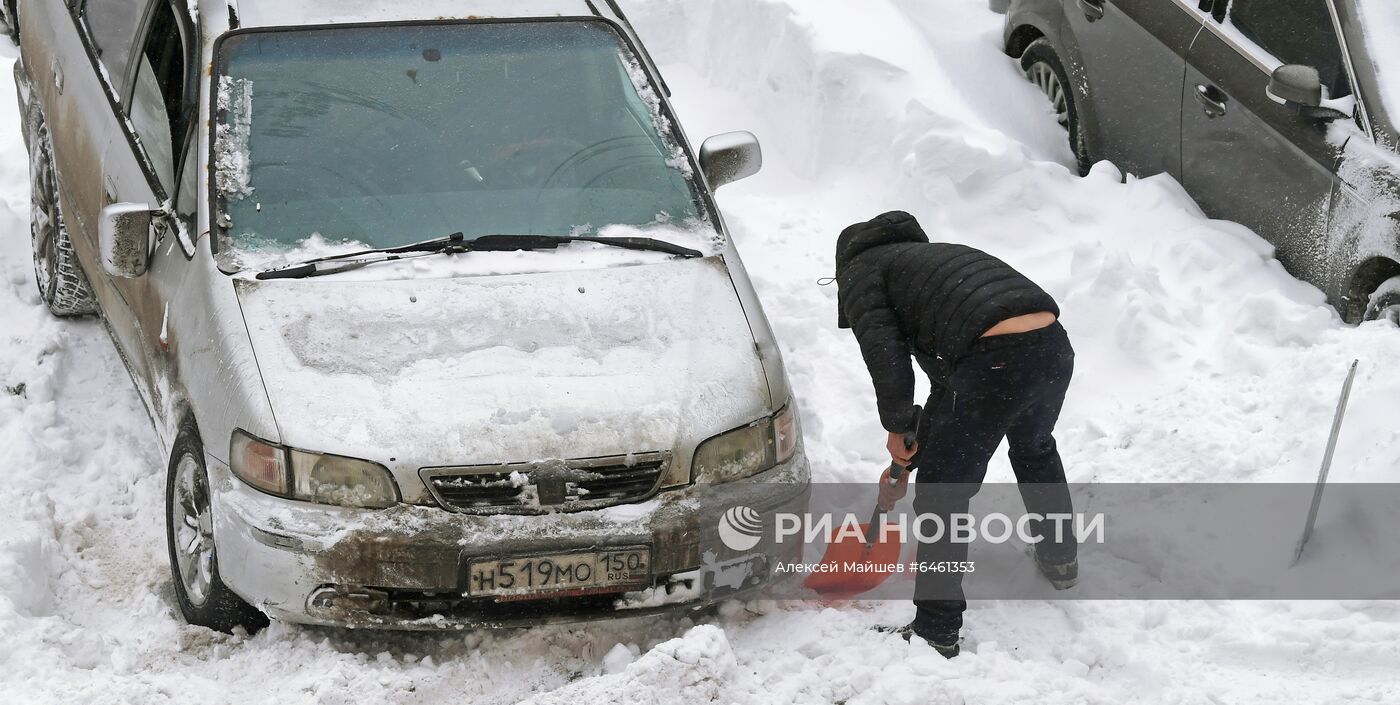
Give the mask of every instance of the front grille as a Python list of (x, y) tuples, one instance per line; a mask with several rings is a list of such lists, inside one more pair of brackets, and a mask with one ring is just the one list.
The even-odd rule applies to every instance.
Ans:
[(511, 513), (524, 514), (587, 510), (642, 500), (653, 494), (670, 463), (670, 452), (651, 452), (632, 455), (500, 465), (426, 468), (420, 470), (420, 475), (439, 504), (452, 511), (480, 514)]

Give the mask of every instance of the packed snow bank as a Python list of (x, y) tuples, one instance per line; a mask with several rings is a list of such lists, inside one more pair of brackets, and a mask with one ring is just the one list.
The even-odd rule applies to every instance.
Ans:
[[(749, 266), (780, 337), (791, 351), (786, 360), (807, 419), (808, 451), (822, 480), (858, 480), (880, 465), (883, 450), (871, 392), (850, 335), (834, 327), (835, 290), (815, 283), (831, 273), (835, 236), (843, 226), (895, 207), (918, 215), (933, 237), (986, 248), (1032, 276), (1059, 300), (1078, 355), (1077, 379), (1059, 433), (1071, 479), (1079, 481), (1310, 481), (1315, 475), (1336, 397), (1350, 360), (1361, 358), (1355, 406), (1394, 400), (1400, 386), (1387, 367), (1398, 343), (1391, 325), (1343, 326), (1317, 290), (1290, 277), (1271, 256), (1272, 246), (1237, 224), (1206, 220), (1177, 183), (1166, 176), (1126, 177), (1106, 162), (1082, 180), (1068, 171), (1073, 159), (1045, 101), (1000, 52), (1000, 19), (977, 2), (940, 3), (937, 10), (913, 1), (867, 3), (858, 11), (836, 0), (790, 3), (756, 0), (681, 3), (652, 0), (634, 13), (670, 79), (693, 142), (710, 133), (746, 125), (758, 134), (777, 166), (721, 197), (738, 247), (751, 262), (783, 262), (784, 267)], [(1350, 417), (1332, 478), (1338, 481), (1388, 481), (1400, 461), (1400, 432), (1384, 416)], [(727, 101), (687, 90), (698, 81), (723, 88)], [(990, 477), (1011, 478), (1002, 455)]]
[[(988, 248), (1033, 276), (1060, 298), (1078, 353), (1076, 377), (1059, 440), (1073, 479), (1143, 481), (1310, 480), (1316, 469), (1345, 367), (1354, 356), (1363, 361), (1332, 476), (1335, 481), (1390, 480), (1400, 461), (1394, 406), (1400, 383), (1390, 371), (1400, 333), (1385, 323), (1346, 328), (1322, 305), (1319, 293), (1282, 273), (1260, 240), (1238, 226), (1204, 220), (1169, 178), (1121, 179), (1109, 164), (1082, 180), (1069, 174), (1070, 154), (1041, 99), (997, 49), (999, 20), (978, 1), (649, 0), (626, 5), (675, 90), (679, 116), (693, 141), (728, 129), (752, 129), (767, 146), (765, 172), (722, 191), (721, 205), (777, 331), (802, 411), (808, 451), (819, 480), (873, 479), (884, 453), (870, 386), (849, 333), (835, 329), (835, 291), (815, 284), (831, 272), (834, 237), (842, 226), (895, 206), (915, 212), (936, 236)], [(34, 295), (28, 248), (25, 160), (8, 83), (0, 80), (0, 456), (0, 504), (0, 692), (17, 702), (472, 703), (636, 701), (668, 702), (860, 703), (1387, 702), (1394, 699), (1394, 663), (1400, 662), (1400, 608), (1393, 603), (973, 602), (963, 656), (952, 662), (867, 627), (909, 619), (909, 605), (730, 605), (708, 626), (662, 619), (444, 636), (353, 633), (275, 625), (254, 637), (224, 636), (181, 624), (171, 594), (161, 521), (164, 469), (139, 402), (99, 323), (53, 321)], [(1010, 479), (1004, 455), (994, 460), (992, 479)]]
[(0, 601), (8, 601), (10, 611), (23, 616), (44, 616), (53, 608), (51, 580), (55, 565), (56, 533), (51, 514), (35, 507), (32, 501), (21, 514), (21, 521), (14, 532), (0, 537)]

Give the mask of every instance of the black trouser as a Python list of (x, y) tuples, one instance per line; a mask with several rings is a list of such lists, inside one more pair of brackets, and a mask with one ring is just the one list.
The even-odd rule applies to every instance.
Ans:
[[(1004, 437), (1008, 440), (1010, 460), (1028, 512), (1044, 515), (1073, 511), (1063, 468), (1052, 434), (1072, 375), (1074, 354), (1064, 327), (1057, 323), (1041, 330), (979, 339), (957, 364), (947, 387), (936, 386), (926, 406), (913, 466), (917, 466), (915, 512), (938, 514), (949, 527), (950, 515), (965, 513), (985, 476), (988, 462)], [(956, 639), (966, 606), (960, 572), (922, 571), (916, 577), (917, 626), (941, 639)], [(923, 564), (966, 562), (969, 544), (949, 542), (947, 530), (942, 540), (920, 544), (918, 556)], [(1072, 538), (1057, 544), (1033, 522), (1027, 528), (1044, 539), (1036, 550), (1047, 563), (1066, 563), (1075, 559), (1077, 547)]]

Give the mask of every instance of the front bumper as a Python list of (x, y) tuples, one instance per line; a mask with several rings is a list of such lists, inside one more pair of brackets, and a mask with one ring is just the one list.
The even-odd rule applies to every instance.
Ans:
[[(593, 511), (532, 516), (455, 514), (435, 507), (403, 505), (383, 511), (346, 509), (286, 500), (258, 492), (234, 478), (223, 463), (208, 457), (219, 573), (230, 589), (271, 616), (288, 622), (370, 628), (421, 629), (496, 628), (704, 609), (720, 601), (754, 593), (772, 581), (771, 565), (794, 558), (791, 547), (780, 551), (767, 534), (749, 551), (732, 551), (719, 537), (720, 516), (732, 507), (745, 506), (757, 511), (769, 528), (775, 513), (806, 511), (809, 472), (801, 449), (789, 462), (747, 480), (720, 485), (697, 485), (661, 493), (646, 502)], [(466, 596), (465, 566), (469, 560), (641, 545), (652, 547), (652, 585), (636, 592), (509, 602)]]

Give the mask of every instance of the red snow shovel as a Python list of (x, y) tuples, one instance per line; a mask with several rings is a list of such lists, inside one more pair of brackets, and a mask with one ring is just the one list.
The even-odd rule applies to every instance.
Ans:
[[(897, 537), (885, 540), (880, 531), (883, 515), (894, 507), (881, 506), (878, 499), (870, 522), (860, 526), (859, 536), (842, 536), (829, 544), (823, 557), (822, 568), (811, 573), (804, 582), (804, 586), (827, 597), (846, 598), (874, 589), (892, 574), (892, 567), (899, 559), (901, 544)], [(896, 485), (909, 467), (892, 462), (888, 470), (890, 486)], [(913, 448), (918, 434), (918, 424), (922, 419), (922, 410), (916, 407), (916, 430), (904, 435), (905, 449)]]

